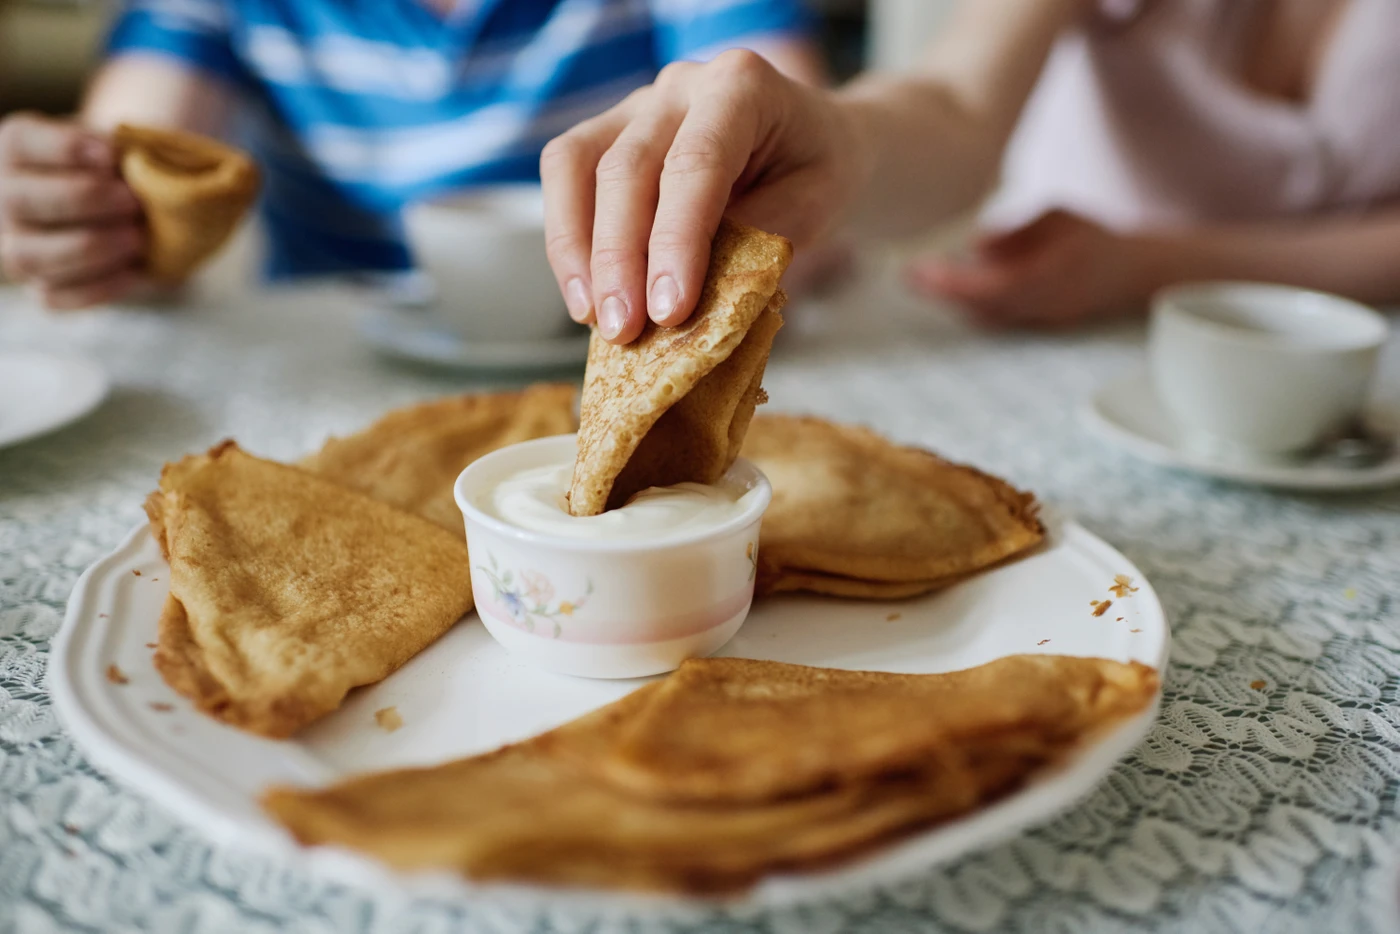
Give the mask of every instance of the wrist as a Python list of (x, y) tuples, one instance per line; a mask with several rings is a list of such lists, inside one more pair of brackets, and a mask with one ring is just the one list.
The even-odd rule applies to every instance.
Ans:
[(859, 211), (859, 205), (869, 203), (871, 186), (877, 161), (877, 154), (874, 146), (876, 115), (869, 101), (835, 92), (825, 94), (832, 106), (832, 114), (841, 200), (833, 222), (836, 229), (849, 227)]

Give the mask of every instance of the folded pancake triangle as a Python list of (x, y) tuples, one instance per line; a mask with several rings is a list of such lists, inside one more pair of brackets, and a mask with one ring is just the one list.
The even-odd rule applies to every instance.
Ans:
[(148, 271), (153, 278), (168, 282), (182, 281), (226, 242), (257, 195), (261, 180), (255, 164), (246, 153), (198, 134), (124, 124), (118, 127), (113, 137), (120, 155), (120, 172), (144, 209), (149, 235)]
[(607, 343), (595, 329), (591, 342), (582, 398), (577, 460), (568, 497), (571, 514), (588, 517), (619, 506), (640, 490), (684, 482), (715, 483), (734, 463), (756, 406), (764, 400), (760, 383), (774, 336), (782, 322), (780, 310), (785, 299), (778, 283), (792, 256), (791, 244), (783, 238), (725, 220), (713, 241), (709, 270), (696, 310), (686, 322), (672, 329), (648, 323), (640, 338), (623, 347)]
[(706, 893), (742, 890), (768, 873), (822, 867), (941, 820), (955, 817), (1014, 789), (1040, 767), (1056, 764), (1092, 735), (1148, 707), (1158, 689), (1157, 673), (1145, 666), (1098, 659), (1026, 655), (947, 675), (898, 675), (817, 669), (766, 661), (721, 658), (688, 661), (673, 675), (541, 736), (485, 754), (440, 765), (354, 777), (323, 790), (272, 789), (263, 806), (302, 843), (351, 846), (401, 869), (449, 869), (477, 879)]
[(466, 547), (461, 538), (427, 521), (299, 469), (255, 458), (229, 442), (164, 467), (158, 489), (145, 502), (153, 532), (170, 564), (170, 592), (162, 613), (155, 664), (165, 680), (204, 712), (233, 725), (268, 737), (285, 737), (338, 707), (350, 689), (382, 680), (457, 622), (472, 606)]

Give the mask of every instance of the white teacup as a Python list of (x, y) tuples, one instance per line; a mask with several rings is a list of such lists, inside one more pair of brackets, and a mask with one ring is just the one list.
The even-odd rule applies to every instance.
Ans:
[(1389, 330), (1384, 317), (1368, 307), (1340, 297), (1286, 286), (1222, 282), (1189, 284), (1166, 290), (1154, 297), (1148, 345), (1151, 374), (1156, 393), (1175, 423), (1186, 447), (1206, 455), (1241, 460), (1268, 460), (1302, 452), (1342, 429), (1364, 410), (1379, 353)]
[(538, 185), (507, 185), (476, 190), (409, 206), (403, 214), (409, 242), (417, 264), (432, 282), (436, 317), (467, 339), (494, 342), (523, 342), (556, 338), (577, 332), (579, 327), (569, 319), (545, 252), (542, 197)]

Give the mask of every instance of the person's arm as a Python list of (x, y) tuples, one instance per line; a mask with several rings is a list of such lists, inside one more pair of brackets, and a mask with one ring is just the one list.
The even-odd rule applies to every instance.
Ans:
[(1365, 302), (1383, 305), (1400, 304), (1400, 205), (1389, 205), (1366, 215), (1208, 227), (1136, 237), (1142, 272), (1137, 289), (1143, 297), (1163, 286), (1184, 281), (1211, 279), (1239, 279), (1273, 282), (1335, 293)]
[(1327, 218), (1312, 217), (1126, 234), (1116, 233), (1079, 216), (1056, 210), (1017, 230), (979, 238), (970, 257), (958, 258), (931, 256), (912, 261), (907, 270), (910, 286), (934, 298), (953, 301), (979, 323), (991, 326), (1071, 327), (1093, 319), (1144, 311), (1153, 292), (1180, 282), (1207, 280), (1246, 280), (1272, 282), (1332, 292), (1375, 304), (1400, 303), (1400, 207), (1392, 204), (1365, 215)]
[(109, 132), (123, 122), (182, 129), (218, 137), (226, 134), (233, 103), (233, 91), (226, 82), (192, 69), (182, 62), (157, 53), (133, 52), (106, 63), (90, 82), (81, 110), (83, 124), (101, 132)]
[(801, 245), (850, 222), (868, 231), (895, 233), (932, 224), (972, 205), (994, 178), (1002, 149), (1056, 36), (1084, 8), (1086, 0), (965, 0), (951, 27), (933, 47), (928, 66), (913, 76), (868, 78), (836, 93), (816, 90), (784, 77), (757, 55), (732, 51), (705, 65), (672, 65), (654, 85), (548, 144), (541, 161), (550, 259), (571, 314), (577, 321), (596, 321), (607, 340), (627, 343), (639, 334), (648, 315), (665, 326), (681, 323), (695, 308), (707, 263), (710, 241), (724, 213), (790, 237)]

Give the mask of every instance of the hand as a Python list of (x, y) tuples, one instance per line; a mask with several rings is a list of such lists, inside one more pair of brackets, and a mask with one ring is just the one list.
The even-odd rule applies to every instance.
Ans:
[(0, 263), (8, 277), (35, 285), (45, 306), (57, 309), (79, 308), (114, 300), (129, 292), (140, 280), (138, 268), (147, 247), (139, 203), (117, 173), (116, 156), (110, 141), (69, 121), (58, 121), (27, 114), (15, 114), (0, 121)]
[(577, 126), (546, 146), (541, 161), (549, 258), (572, 318), (584, 323), (596, 320), (605, 339), (622, 344), (637, 338), (648, 317), (667, 327), (682, 323), (695, 308), (707, 267), (711, 240), (723, 214), (787, 236), (800, 245), (829, 231), (853, 199), (858, 186), (861, 134), (831, 96), (786, 78), (755, 53), (733, 50), (706, 64), (676, 63), (663, 70), (654, 85), (638, 90), (614, 108)]
[(1093, 320), (1133, 311), (1145, 303), (1151, 290), (1146, 284), (1146, 242), (1116, 234), (1080, 216), (1056, 210), (1015, 231), (984, 237), (975, 244), (973, 258), (961, 261), (931, 256), (913, 261), (907, 269), (909, 284), (919, 293), (960, 303), (977, 323), (997, 327), (1069, 328)]

